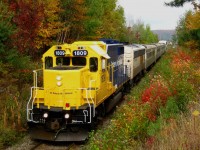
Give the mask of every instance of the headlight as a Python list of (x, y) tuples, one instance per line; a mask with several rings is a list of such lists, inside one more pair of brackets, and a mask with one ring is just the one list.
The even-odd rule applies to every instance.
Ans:
[(62, 80), (62, 77), (60, 76), (56, 76), (56, 80), (58, 81)]
[(57, 83), (57, 86), (61, 86), (62, 84), (61, 80), (60, 82), (59, 80)]
[(64, 119), (68, 119), (70, 116), (67, 112), (64, 117), (66, 118)]
[(43, 116), (45, 118), (49, 117), (48, 116), (48, 113), (44, 113)]

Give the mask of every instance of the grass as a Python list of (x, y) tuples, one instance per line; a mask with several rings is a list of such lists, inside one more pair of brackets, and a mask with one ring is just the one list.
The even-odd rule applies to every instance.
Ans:
[(189, 104), (189, 107), (191, 107), (187, 115), (185, 114), (180, 115), (176, 120), (171, 118), (170, 123), (166, 123), (165, 121), (165, 124), (160, 132), (158, 133), (157, 138), (154, 142), (151, 147), (151, 149), (160, 149), (164, 150), (171, 149), (192, 149), (197, 150), (195, 149), (200, 149), (200, 143), (199, 145), (200, 135), (199, 131), (200, 129), (200, 121), (199, 114), (197, 115), (193, 115), (195, 108), (200, 111), (200, 107), (195, 104)]

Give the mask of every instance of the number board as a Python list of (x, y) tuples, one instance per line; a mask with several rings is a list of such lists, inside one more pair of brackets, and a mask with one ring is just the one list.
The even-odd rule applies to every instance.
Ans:
[(55, 50), (54, 52), (55, 56), (65, 56), (65, 51), (63, 50)]
[(88, 55), (88, 51), (86, 50), (74, 50), (73, 53), (74, 56), (87, 56)]

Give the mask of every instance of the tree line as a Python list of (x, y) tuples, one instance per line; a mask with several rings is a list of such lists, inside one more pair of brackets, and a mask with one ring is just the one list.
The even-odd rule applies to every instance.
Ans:
[[(15, 49), (21, 54), (31, 56), (32, 58), (36, 58), (53, 44), (64, 43), (71, 43), (77, 40), (98, 40), (101, 38), (111, 38), (126, 42), (131, 39), (127, 37), (129, 32), (128, 28), (126, 27), (126, 23), (124, 13), (124, 9), (119, 5), (117, 5), (117, 0), (33, 0), (1, 0), (1, 4), (0, 8), (1, 18), (0, 26), (3, 26), (0, 30), (0, 33), (4, 38), (0, 40), (4, 40), (0, 43), (7, 46), (3, 48), (4, 50), (8, 46)], [(146, 30), (144, 24), (141, 24), (141, 31), (140, 35), (142, 38), (142, 34), (148, 34), (150, 30), (150, 25)], [(156, 35), (152, 35), (154, 36), (154, 41), (148, 41), (148, 39), (142, 40), (145, 42), (155, 42)], [(130, 42), (138, 42), (139, 38), (131, 38), (134, 39)], [(3, 25), (5, 24), (10, 24), (7, 26)], [(144, 33), (145, 29), (147, 33)], [(7, 31), (6, 33), (3, 31)]]

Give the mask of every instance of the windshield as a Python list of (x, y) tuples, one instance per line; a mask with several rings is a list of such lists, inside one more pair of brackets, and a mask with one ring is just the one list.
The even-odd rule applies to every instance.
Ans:
[[(56, 61), (56, 66), (47, 68), (45, 69), (60, 70), (75, 70), (83, 68), (85, 65), (86, 67), (86, 58), (84, 57), (57, 57), (55, 61)], [(46, 62), (48, 62), (47, 60), (45, 63), (46, 66)]]

